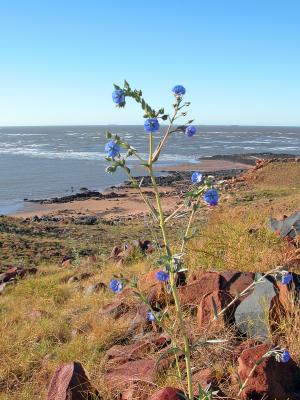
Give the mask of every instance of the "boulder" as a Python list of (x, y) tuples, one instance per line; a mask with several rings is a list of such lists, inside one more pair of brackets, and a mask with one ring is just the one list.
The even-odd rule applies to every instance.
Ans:
[(246, 400), (258, 400), (262, 399), (277, 400), (300, 400), (300, 371), (293, 359), (286, 363), (276, 361), (274, 357), (270, 357), (264, 360), (255, 370), (250, 377), (250, 373), (254, 366), (269, 349), (271, 347), (267, 344), (261, 344), (244, 350), (241, 354), (238, 360), (238, 374), (242, 383), (249, 377), (248, 381), (244, 389), (241, 394), (241, 399)]
[(272, 299), (277, 295), (277, 291), (272, 279), (265, 278), (263, 281), (255, 285), (254, 289), (251, 294), (249, 294), (247, 298), (243, 299), (236, 309), (234, 317), (236, 325), (240, 332), (244, 334), (248, 337), (263, 338), (267, 338), (269, 335), (269, 321), (266, 317), (273, 306)]
[[(204, 327), (213, 321), (214, 317), (214, 310), (213, 303), (215, 306), (218, 313), (227, 306), (233, 299), (233, 298), (227, 291), (216, 290), (213, 292), (205, 295), (202, 300), (197, 310), (197, 319), (199, 327)], [(213, 325), (222, 327), (226, 324), (229, 324), (233, 319), (233, 315), (234, 305), (226, 310), (219, 318), (214, 321)]]
[(284, 216), (282, 220), (278, 220), (274, 218), (271, 218), (269, 222), (270, 229), (279, 235), (284, 238), (286, 237), (290, 239), (294, 239), (298, 236), (300, 235), (300, 211), (298, 211), (289, 216)]
[(56, 369), (50, 383), (47, 396), (47, 400), (100, 400), (101, 398), (97, 390), (93, 388), (82, 365), (76, 361), (71, 363), (63, 364)]
[[(227, 271), (229, 272), (220, 272), (220, 274), (223, 278), (222, 290), (228, 291), (231, 295), (233, 297), (235, 297), (246, 289), (253, 283), (256, 274), (252, 273), (237, 272), (233, 272)], [(245, 296), (237, 301), (237, 305), (251, 293), (251, 290), (250, 293)]]
[(109, 386), (113, 389), (117, 389), (121, 390), (127, 388), (133, 384), (139, 382), (144, 382), (149, 384), (154, 383), (159, 372), (161, 372), (165, 365), (167, 364), (164, 362), (157, 364), (156, 360), (150, 359), (143, 359), (141, 360), (130, 361), (120, 365), (119, 365), (109, 370), (105, 377), (105, 380)]
[(185, 286), (178, 288), (179, 297), (183, 306), (193, 306), (200, 305), (202, 300), (204, 296), (210, 293), (220, 290), (222, 287), (222, 277), (219, 273), (215, 272), (200, 272), (193, 276), (192, 277), (190, 283)]

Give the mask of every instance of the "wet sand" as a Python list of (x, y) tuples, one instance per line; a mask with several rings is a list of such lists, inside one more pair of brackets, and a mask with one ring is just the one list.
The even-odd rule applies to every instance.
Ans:
[[(77, 200), (61, 203), (46, 204), (32, 203), (28, 202), (22, 210), (10, 215), (22, 218), (31, 218), (35, 216), (41, 217), (48, 215), (72, 216), (85, 215), (94, 215), (100, 218), (110, 220), (110, 219), (143, 216), (148, 210), (142, 199), (138, 190), (130, 188), (127, 186), (120, 186), (122, 187), (113, 189), (114, 193), (126, 195), (121, 198), (109, 198), (103, 199), (91, 198), (83, 200)], [(181, 172), (194, 171), (198, 170), (202, 172), (231, 171), (250, 168), (251, 165), (238, 162), (223, 160), (211, 160), (207, 159), (191, 164), (180, 164), (170, 167), (160, 168), (159, 171), (164, 172)], [(164, 186), (159, 189), (162, 194), (162, 201), (164, 209), (169, 212), (173, 211), (177, 205), (181, 203), (182, 189), (182, 185), (188, 188), (189, 182), (187, 181), (178, 186), (176, 182), (170, 186)], [(151, 202), (155, 202), (153, 193), (151, 189), (147, 187), (142, 189), (148, 196)], [(102, 193), (110, 193), (110, 189)]]

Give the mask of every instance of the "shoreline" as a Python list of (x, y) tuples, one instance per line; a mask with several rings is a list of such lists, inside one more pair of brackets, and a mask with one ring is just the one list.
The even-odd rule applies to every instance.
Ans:
[[(7, 214), (7, 216), (22, 218), (31, 218), (56, 217), (63, 218), (83, 216), (95, 216), (100, 219), (111, 220), (130, 218), (143, 217), (147, 211), (146, 207), (140, 197), (138, 190), (132, 188), (128, 182), (125, 181), (118, 186), (112, 186), (101, 192), (89, 190), (83, 191), (69, 196), (57, 197), (49, 199), (28, 200), (24, 202), (25, 207), (17, 211)], [(258, 159), (267, 158), (285, 158), (290, 155), (283, 154), (261, 153), (254, 153), (250, 154), (228, 155), (217, 155), (210, 157), (199, 159), (197, 163), (179, 163), (174, 166), (156, 167), (157, 172), (163, 173), (163, 175), (157, 177), (159, 189), (163, 197), (163, 205), (166, 211), (172, 211), (181, 200), (182, 194), (190, 185), (190, 176), (191, 172), (199, 170), (205, 175), (215, 175), (220, 179), (227, 179), (231, 177), (236, 176), (253, 167)], [(143, 190), (151, 198), (153, 195), (145, 176), (142, 186)]]
[[(114, 186), (108, 188), (102, 192), (92, 191), (87, 190), (70, 196), (59, 197), (51, 199), (42, 199), (25, 202), (25, 209), (11, 213), (9, 216), (21, 218), (31, 218), (36, 217), (41, 218), (50, 216), (64, 218), (82, 216), (94, 216), (106, 220), (141, 217), (148, 211), (143, 201), (140, 197), (138, 190), (131, 188), (129, 182), (124, 181), (119, 187)], [(190, 164), (179, 164), (175, 166), (161, 168), (156, 170), (165, 174), (157, 178), (159, 186), (163, 199), (163, 206), (166, 211), (173, 210), (180, 201), (182, 194), (190, 185), (190, 176), (192, 171), (200, 170), (207, 175), (215, 174), (221, 179), (238, 175), (250, 167), (250, 165), (230, 161), (226, 161), (204, 160), (206, 161)], [(143, 190), (150, 198), (154, 196), (145, 177), (142, 186)]]

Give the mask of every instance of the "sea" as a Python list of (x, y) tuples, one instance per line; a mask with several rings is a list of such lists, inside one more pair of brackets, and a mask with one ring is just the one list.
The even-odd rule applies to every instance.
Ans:
[[(132, 126), (110, 125), (108, 126), (70, 126), (0, 127), (0, 214), (10, 214), (20, 210), (24, 207), (24, 199), (36, 199), (67, 195), (78, 192), (83, 187), (100, 191), (110, 186), (119, 184), (126, 178), (121, 170), (112, 175), (105, 172), (106, 164), (104, 148), (106, 141), (106, 131), (119, 135), (137, 149), (143, 158), (147, 158), (148, 144), (148, 134), (144, 131), (143, 126)], [(197, 126), (197, 134), (191, 138), (186, 137), (183, 133), (174, 133), (170, 138), (162, 154), (158, 165), (164, 166), (187, 162), (194, 163), (198, 158), (216, 155), (268, 152), (300, 155), (300, 127), (222, 126)], [(129, 161), (130, 166), (136, 175), (141, 175), (142, 171), (138, 168), (135, 161)], [(164, 127), (161, 131), (155, 134), (155, 141), (158, 142), (163, 133)]]

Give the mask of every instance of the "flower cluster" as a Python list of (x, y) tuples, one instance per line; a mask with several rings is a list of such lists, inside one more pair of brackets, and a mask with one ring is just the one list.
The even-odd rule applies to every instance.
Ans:
[(168, 273), (164, 271), (158, 271), (156, 274), (157, 281), (158, 280), (162, 282), (167, 282), (169, 279), (169, 273)]
[(191, 180), (193, 184), (197, 184), (201, 183), (203, 175), (202, 176), (201, 172), (196, 172), (198, 171), (194, 172), (191, 176)]
[(160, 126), (158, 121), (157, 118), (150, 118), (146, 120), (144, 124), (144, 129), (148, 132), (154, 132), (159, 130)]
[(119, 293), (123, 289), (123, 285), (121, 281), (116, 279), (112, 279), (110, 282), (109, 286), (111, 290), (115, 293)]
[(147, 314), (146, 319), (151, 322), (157, 321), (156, 320), (156, 319), (152, 312), (153, 311), (149, 311)]
[(218, 192), (217, 190), (213, 188), (214, 189), (209, 189), (204, 195), (204, 200), (208, 205), (212, 206), (216, 206), (218, 203), (219, 197)]
[(281, 362), (285, 363), (289, 362), (289, 361), (291, 358), (290, 354), (288, 350), (284, 349), (281, 354)]
[(190, 125), (186, 127), (185, 134), (189, 137), (190, 137), (194, 136), (196, 132), (196, 128), (194, 126)]
[(116, 89), (112, 94), (112, 98), (114, 103), (115, 103), (120, 107), (124, 107), (125, 105), (125, 94), (124, 90), (120, 89)]
[(105, 146), (105, 152), (106, 152), (108, 157), (114, 158), (118, 155), (120, 154), (120, 147), (114, 140), (110, 140)]
[(281, 283), (285, 285), (287, 285), (292, 281), (293, 277), (291, 273), (286, 273), (288, 272), (284, 273), (283, 272), (281, 279)]
[(186, 89), (181, 85), (177, 85), (173, 87), (172, 91), (175, 95), (176, 96), (182, 96), (186, 93)]

